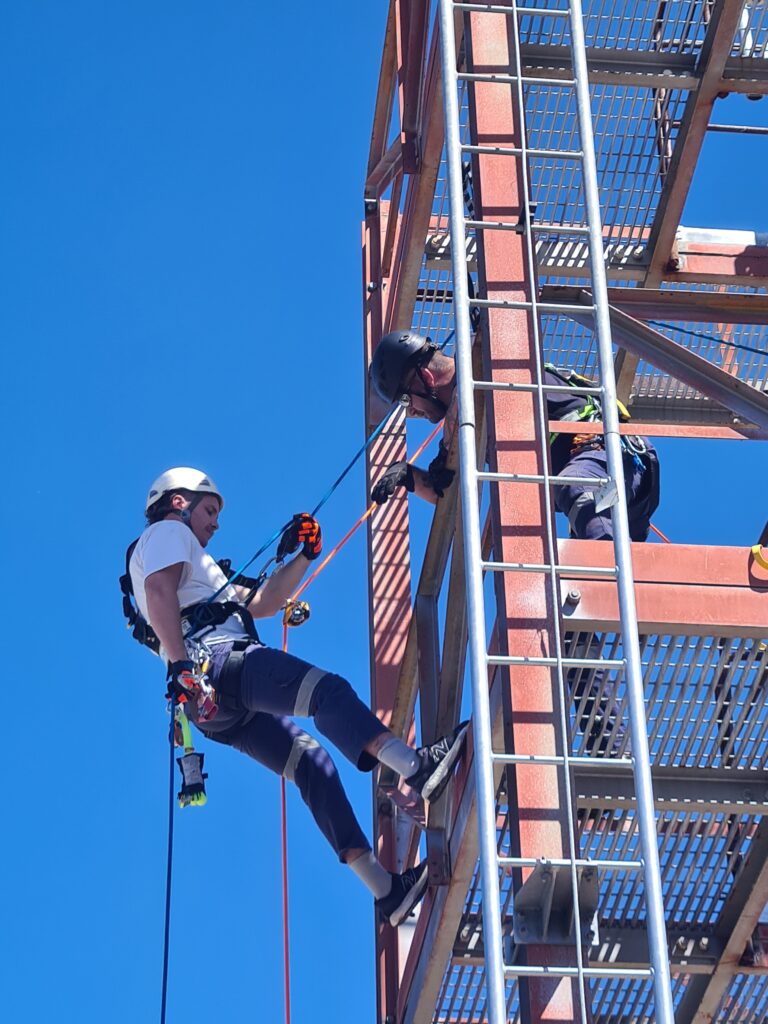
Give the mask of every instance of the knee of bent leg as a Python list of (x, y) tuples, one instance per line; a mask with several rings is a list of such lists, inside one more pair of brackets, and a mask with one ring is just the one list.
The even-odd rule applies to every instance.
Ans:
[(282, 773), (286, 779), (298, 783), (300, 777), (317, 772), (330, 776), (336, 774), (336, 768), (329, 754), (319, 743), (316, 739), (304, 732), (300, 732), (295, 737), (287, 760)]
[(325, 706), (339, 705), (353, 692), (350, 683), (342, 677), (333, 673), (323, 673), (316, 683), (306, 704), (308, 715), (314, 717), (323, 710)]

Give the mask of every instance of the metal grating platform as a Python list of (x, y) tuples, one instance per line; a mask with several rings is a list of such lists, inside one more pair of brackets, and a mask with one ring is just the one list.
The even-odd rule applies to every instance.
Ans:
[[(768, 804), (768, 653), (759, 638), (653, 634), (644, 636), (642, 646), (650, 741), (657, 795), (659, 844), (676, 1006), (680, 1006), (691, 975), (711, 972), (724, 944), (717, 927), (727, 903), (746, 898), (741, 871), (757, 838)], [(581, 857), (599, 860), (636, 860), (640, 855), (630, 778), (601, 761), (594, 771), (576, 768), (577, 822)], [(642, 883), (639, 871), (601, 871), (597, 938), (589, 962), (647, 966)], [(436, 1021), (482, 1021), (482, 946), (479, 873), (475, 870), (454, 946), (454, 956), (445, 974)], [(647, 981), (618, 979), (592, 982), (594, 1021), (598, 1024), (653, 1024), (651, 988)], [(768, 975), (735, 974), (716, 1020), (759, 1022), (761, 1009), (768, 1004)], [(589, 756), (587, 733), (576, 726), (585, 705), (569, 698), (574, 755)], [(508, 811), (503, 781), (497, 799), (499, 853), (509, 854)], [(586, 648), (597, 642), (606, 657), (621, 657), (614, 634), (580, 633), (577, 640)], [(607, 676), (604, 685), (620, 708), (623, 704), (622, 682)], [(503, 911), (512, 927), (512, 885), (509, 875), (503, 888)], [(510, 1020), (517, 1022), (517, 982), (508, 983)], [(626, 739), (617, 754), (627, 754)]]

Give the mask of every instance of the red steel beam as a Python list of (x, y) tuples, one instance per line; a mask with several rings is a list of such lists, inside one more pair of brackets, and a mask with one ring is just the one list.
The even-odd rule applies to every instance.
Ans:
[(390, 0), (375, 106), (366, 178), (370, 177), (384, 155), (386, 150), (393, 102), (396, 64), (395, 0)]
[[(389, 501), (377, 515), (368, 519), (369, 611), (371, 646), (371, 707), (386, 722), (393, 702), (410, 619), (410, 562), (407, 501)], [(376, 204), (367, 215), (363, 234), (364, 370), (367, 383), (367, 368), (374, 346), (381, 337), (384, 309), (381, 260), (382, 236), (387, 230), (388, 204)], [(395, 1010), (400, 973), (398, 932), (388, 927), (377, 925), (376, 942), (378, 1019), (383, 1020)], [(402, 425), (400, 429), (388, 430), (374, 442), (367, 455), (367, 479), (376, 478), (388, 464), (406, 456), (405, 435)], [(393, 817), (379, 815), (374, 782), (374, 846), (383, 864), (397, 868), (397, 837)], [(377, 414), (367, 403), (366, 424), (376, 422)]]
[(420, 172), (420, 148), (422, 87), (430, 6), (428, 0), (395, 0), (395, 20), (396, 28), (401, 129), (399, 138), (402, 154), (403, 167), (406, 173), (415, 174)]
[(712, 6), (712, 14), (702, 48), (699, 63), (700, 80), (698, 89), (689, 95), (652, 226), (648, 245), (649, 267), (645, 284), (656, 285), (671, 257), (675, 238), (692, 180), (697, 161), (703, 145), (715, 101), (721, 88), (721, 79), (729, 56), (744, 4), (742, 0), (722, 0)]
[[(523, 765), (510, 775), (510, 835), (513, 854), (536, 858), (564, 856), (567, 807), (555, 766)], [(524, 666), (509, 672), (503, 690), (505, 749), (518, 753), (559, 754), (557, 736), (558, 700), (551, 672), (540, 666)], [(544, 576), (522, 580), (518, 574), (494, 574), (501, 653), (546, 655), (556, 611)], [(489, 463), (492, 471), (541, 474), (548, 440), (540, 435), (533, 394), (518, 391), (488, 394), (490, 430)], [(495, 557), (503, 561), (546, 563), (546, 531), (555, 527), (548, 519), (541, 488), (495, 488), (490, 492)], [(515, 383), (532, 383), (538, 372), (532, 341), (533, 323), (526, 310), (488, 309), (484, 341), (487, 379)], [(478, 231), (478, 259), (481, 293), (488, 298), (530, 302), (536, 284), (527, 269), (524, 237), (512, 232)], [(476, 219), (514, 220), (523, 206), (522, 183), (517, 159), (481, 154), (472, 162)], [(521, 146), (521, 129), (512, 90), (490, 83), (475, 83), (469, 92), (470, 138), (475, 145)], [(502, 14), (469, 14), (467, 38), (468, 65), (473, 72), (508, 73), (515, 60), (512, 21)], [(525, 1018), (533, 1024), (547, 1020), (582, 1021), (577, 988), (571, 978), (521, 978), (520, 995)], [(531, 965), (575, 965), (575, 947), (530, 945), (524, 950)]]
[[(768, 324), (768, 294), (698, 291), (646, 288), (631, 288), (616, 287), (607, 289), (610, 304), (640, 320), (662, 320), (678, 322), (745, 324)], [(568, 303), (577, 301), (581, 287), (546, 285), (541, 290), (541, 300)], [(768, 281), (768, 249), (765, 249), (766, 277)]]
[[(768, 431), (746, 424), (736, 427), (679, 423), (664, 423), (637, 421), (633, 420), (619, 425), (620, 433), (627, 435), (637, 435), (657, 437), (691, 438), (729, 440), (768, 440)], [(603, 434), (603, 426), (601, 422), (584, 423), (561, 421), (549, 421), (549, 433), (590, 434)]]
[(663, 274), (664, 280), (682, 282), (727, 283), (754, 286), (768, 278), (768, 247), (759, 245), (746, 246), (687, 242), (684, 246), (680, 245), (674, 251), (671, 263)]
[[(701, 635), (748, 636), (762, 637), (768, 633), (768, 573), (755, 562), (749, 548), (684, 545), (654, 545), (632, 544), (638, 624), (642, 632), (682, 632)], [(608, 622), (618, 622), (619, 616), (616, 589), (612, 580), (564, 574), (561, 578), (561, 596), (567, 611), (566, 624), (573, 629), (601, 628)], [(559, 545), (561, 564), (568, 566), (613, 567), (612, 552), (599, 542), (561, 541)], [(578, 604), (564, 601), (569, 591), (579, 593)]]
[[(682, 322), (749, 324), (768, 324), (768, 294), (673, 290), (665, 290), (646, 288), (608, 288), (609, 302), (633, 316), (645, 320), (664, 320)], [(768, 257), (766, 257), (766, 278), (768, 281)]]
[(384, 327), (385, 331), (410, 326), (416, 299), (423, 255), (423, 250), (431, 213), (444, 136), (442, 113), (442, 94), (437, 36), (434, 32), (424, 82), (424, 113), (423, 117), (420, 171), (409, 178), (399, 239), (395, 249), (389, 304)]

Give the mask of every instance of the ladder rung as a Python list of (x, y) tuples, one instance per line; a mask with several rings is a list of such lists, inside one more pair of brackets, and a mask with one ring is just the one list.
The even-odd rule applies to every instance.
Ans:
[[(523, 149), (516, 147), (506, 147), (487, 145), (468, 145), (461, 146), (462, 152), (482, 155), (505, 156), (523, 156)], [(543, 157), (567, 160), (580, 160), (584, 157), (582, 151), (561, 151), (536, 148), (529, 148), (525, 150), (526, 155), (536, 157)]]
[(618, 574), (616, 567), (595, 567), (537, 564), (485, 561), (481, 561), (481, 570), (495, 572), (528, 572), (545, 574), (553, 571), (558, 574), (565, 574), (569, 576), (589, 576), (614, 577)]
[[(489, 665), (525, 666), (530, 665), (536, 665), (544, 667), (556, 667), (559, 661), (556, 657), (532, 656), (486, 655), (486, 660)], [(625, 666), (625, 661), (616, 659), (597, 659), (562, 657), (559, 662), (565, 668), (586, 668), (623, 670)]]
[(457, 79), (461, 81), (511, 85), (515, 84), (570, 87), (574, 87), (577, 82), (573, 79), (545, 78), (533, 76), (522, 76), (499, 73), (478, 73), (465, 72), (457, 74)]
[(546, 393), (555, 393), (602, 396), (602, 387), (580, 387), (565, 385), (553, 385), (530, 383), (520, 383), (497, 381), (473, 381), (473, 387), (479, 390), (501, 390), (528, 392), (536, 393), (540, 390)]
[(584, 486), (593, 487), (599, 485), (611, 483), (610, 478), (601, 477), (581, 478), (573, 476), (548, 476), (529, 474), (479, 472), (475, 475), (478, 480), (492, 482), (510, 482), (548, 484), (555, 486)]
[[(504, 230), (522, 233), (528, 228), (518, 223), (499, 221), (489, 221), (465, 220), (466, 227), (478, 230)], [(568, 226), (548, 223), (535, 223), (528, 226), (533, 232), (550, 232), (563, 234), (588, 235), (590, 230), (588, 226), (572, 225)]]
[[(541, 313), (564, 314), (583, 314), (593, 312), (595, 308), (592, 304), (586, 305), (547, 303), (536, 302), (535, 309)], [(468, 305), (484, 308), (502, 308), (528, 310), (534, 309), (534, 303), (513, 300), (491, 299), (470, 298)]]
[(628, 758), (622, 758), (587, 756), (570, 756), (566, 759), (563, 755), (505, 754), (492, 752), (491, 757), (492, 761), (502, 764), (517, 765), (531, 765), (538, 764), (545, 765), (564, 766), (567, 762), (569, 766), (594, 768), (597, 763), (601, 768), (608, 764), (611, 768), (632, 769), (633, 761)]
[[(515, 8), (508, 6), (502, 6), (490, 3), (486, 4), (479, 3), (459, 2), (454, 2), (453, 6), (457, 9), (482, 13), (503, 13), (508, 15), (514, 13)], [(517, 13), (521, 15), (544, 17), (568, 17), (569, 13), (567, 10), (550, 10), (543, 8), (517, 7)]]
[(504, 971), (507, 976), (524, 976), (578, 977), (582, 973), (585, 977), (600, 978), (647, 978), (652, 977), (651, 969), (633, 968), (610, 968), (551, 966), (517, 965), (512, 966), (504, 964)]
[(572, 861), (564, 858), (503, 857), (502, 857), (497, 857), (499, 867), (568, 867), (572, 865), (578, 868), (594, 868), (604, 870), (631, 870), (635, 871), (644, 869), (644, 862), (637, 860), (619, 861), (607, 859), (589, 859), (577, 858)]

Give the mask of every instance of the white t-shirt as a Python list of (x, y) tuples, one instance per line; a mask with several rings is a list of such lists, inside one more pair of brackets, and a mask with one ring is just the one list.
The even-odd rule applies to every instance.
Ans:
[[(146, 602), (145, 579), (152, 574), (173, 564), (184, 563), (177, 591), (181, 609), (209, 599), (223, 585), (227, 584), (226, 576), (215, 561), (202, 547), (190, 528), (180, 521), (164, 520), (148, 527), (139, 538), (130, 560), (129, 567), (136, 603), (142, 615), (151, 625)], [(223, 624), (205, 628), (195, 634), (195, 639), (203, 639), (207, 644), (248, 637), (238, 618), (231, 615)], [(216, 600), (220, 602), (238, 599), (233, 586), (227, 585)], [(189, 624), (182, 618), (183, 633), (188, 633)]]

